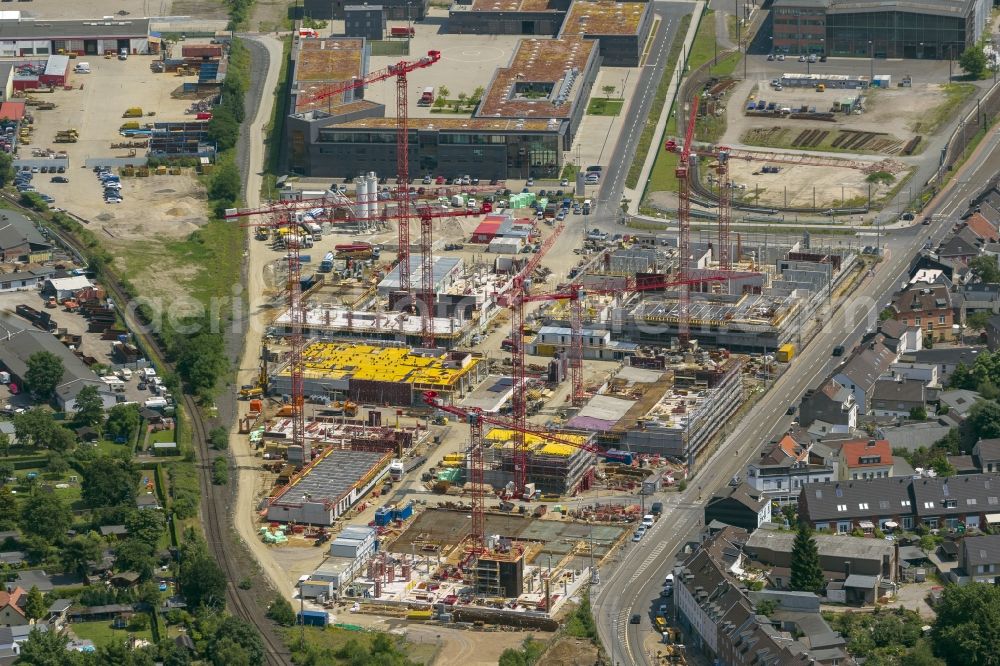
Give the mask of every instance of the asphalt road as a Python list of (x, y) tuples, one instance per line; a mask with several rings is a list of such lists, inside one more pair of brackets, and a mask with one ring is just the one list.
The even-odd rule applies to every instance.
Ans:
[(654, 13), (662, 17), (646, 64), (642, 69), (633, 98), (634, 102), (628, 109), (628, 116), (623, 125), (616, 145), (605, 169), (605, 175), (597, 197), (598, 202), (589, 220), (585, 220), (588, 226), (600, 226), (605, 229), (609, 224), (616, 224), (621, 213), (620, 203), (624, 190), (629, 165), (634, 161), (640, 136), (647, 118), (651, 112), (658, 114), (660, 110), (651, 108), (658, 84), (662, 78), (671, 46), (677, 34), (681, 18), (693, 11), (694, 3), (678, 2), (654, 2)]
[[(592, 602), (601, 640), (613, 654), (614, 664), (654, 664), (643, 646), (651, 631), (651, 617), (660, 603), (658, 596), (665, 574), (669, 573), (679, 547), (696, 536), (701, 521), (704, 500), (744, 468), (747, 461), (756, 456), (760, 446), (786, 430), (792, 417), (786, 416), (786, 408), (801, 397), (805, 390), (816, 385), (833, 366), (832, 348), (838, 344), (855, 344), (866, 330), (876, 325), (877, 315), (908, 272), (910, 261), (928, 239), (936, 242), (945, 236), (956, 217), (966, 210), (969, 201), (1000, 169), (1000, 134), (995, 129), (948, 187), (924, 213), (937, 216), (932, 226), (916, 226), (891, 233), (890, 254), (861, 286), (831, 313), (817, 335), (776, 382), (706, 464), (701, 465), (685, 493), (669, 493), (645, 501), (664, 501), (664, 515), (637, 545), (630, 542), (620, 559), (601, 572), (601, 581), (593, 593)], [(641, 615), (641, 624), (628, 623), (633, 612)]]

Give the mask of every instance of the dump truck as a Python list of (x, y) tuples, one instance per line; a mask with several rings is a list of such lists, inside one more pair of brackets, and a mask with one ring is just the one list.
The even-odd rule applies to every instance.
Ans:
[(795, 353), (795, 349), (794, 345), (790, 343), (785, 344), (780, 346), (775, 355), (775, 359), (779, 362), (786, 363), (791, 361)]
[(323, 273), (327, 273), (332, 271), (333, 267), (333, 263), (336, 255), (332, 252), (328, 252), (322, 260), (319, 268), (319, 272)]
[(345, 259), (363, 259), (378, 258), (379, 252), (372, 244), (362, 242), (360, 243), (351, 243), (335, 245), (336, 258)]
[(412, 27), (390, 27), (390, 37), (415, 37), (415, 29)]

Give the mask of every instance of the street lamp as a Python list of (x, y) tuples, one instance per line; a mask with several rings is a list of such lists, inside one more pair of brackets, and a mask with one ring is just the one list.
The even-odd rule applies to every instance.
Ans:
[(868, 43), (870, 48), (870, 75), (869, 88), (873, 84), (874, 76), (874, 50), (873, 41), (869, 39)]
[(948, 48), (949, 54), (949, 83), (951, 82), (953, 74), (953, 44), (949, 44)]

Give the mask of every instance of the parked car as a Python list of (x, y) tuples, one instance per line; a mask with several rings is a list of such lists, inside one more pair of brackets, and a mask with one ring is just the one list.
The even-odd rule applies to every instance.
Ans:
[(55, 176), (50, 179), (51, 182), (56, 183), (67, 183), (69, 182), (68, 178), (67, 178), (63, 176)]
[(773, 61), (775, 60), (775, 56), (774, 54), (770, 54), (767, 56), (767, 60), (769, 61)]
[(806, 62), (807, 60), (805, 55), (800, 55), (798, 59), (799, 62)]

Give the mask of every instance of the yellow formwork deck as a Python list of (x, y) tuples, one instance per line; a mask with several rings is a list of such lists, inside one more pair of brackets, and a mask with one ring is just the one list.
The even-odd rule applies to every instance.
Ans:
[(451, 387), (472, 370), (480, 361), (474, 358), (463, 367), (446, 367), (441, 358), (414, 354), (408, 349), (361, 344), (314, 342), (307, 345), (303, 351), (304, 374), (307, 379), (323, 379), (332, 380), (349, 378), (363, 380), (417, 384), (424, 386), (446, 388)]
[[(537, 454), (560, 456), (570, 456), (579, 449), (570, 445), (550, 441), (536, 434), (525, 433), (525, 445), (528, 450)], [(484, 435), (484, 438), (495, 446), (513, 446), (514, 431), (500, 428), (494, 428)], [(559, 433), (558, 437), (562, 440), (578, 443), (583, 446), (587, 441), (587, 437), (566, 433)]]

